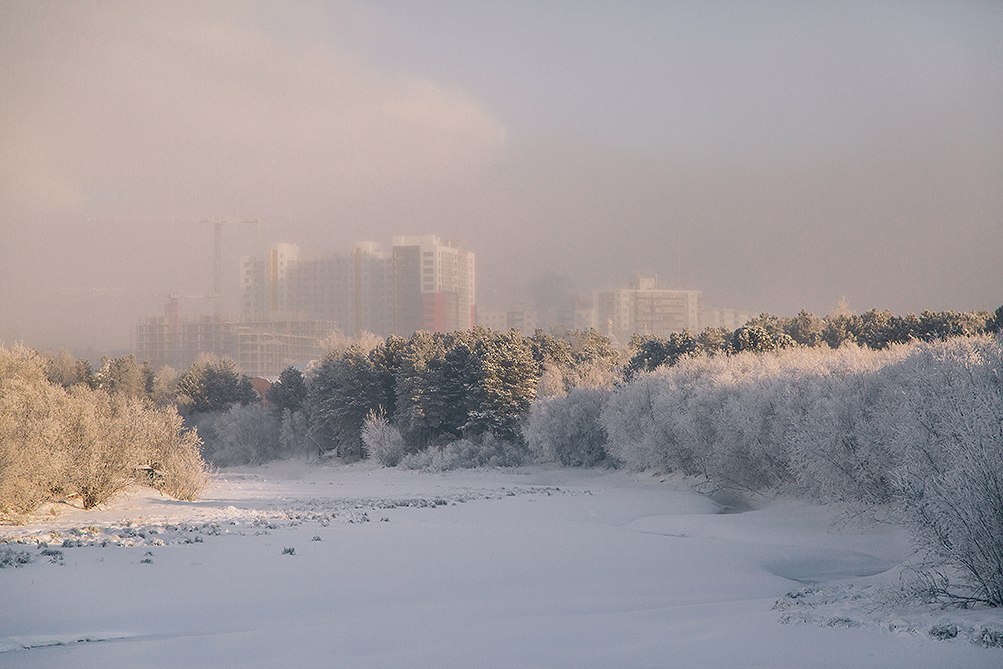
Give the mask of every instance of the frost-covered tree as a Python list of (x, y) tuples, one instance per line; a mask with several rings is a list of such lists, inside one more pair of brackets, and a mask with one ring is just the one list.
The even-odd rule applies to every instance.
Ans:
[(511, 330), (503, 333), (489, 333), (482, 330), (474, 340), (473, 351), (461, 381), (468, 385), (472, 400), (463, 429), (464, 434), (476, 437), (488, 432), (501, 439), (511, 442), (521, 442), (520, 423), (535, 396), (539, 377), (538, 370), (531, 346), (518, 332)]
[(896, 448), (903, 452), (901, 465), (894, 471), (896, 491), (921, 545), (960, 570), (970, 589), (954, 595), (1003, 607), (1003, 338), (998, 336), (954, 340), (921, 348), (902, 364), (904, 381), (898, 395), (904, 398), (905, 414), (892, 433)]
[(152, 370), (146, 371), (136, 361), (132, 354), (114, 358), (102, 358), (102, 364), (96, 375), (98, 387), (108, 393), (113, 394), (119, 394), (135, 398), (149, 396), (147, 385), (152, 391)]
[(214, 411), (223, 411), (235, 404), (246, 405), (260, 400), (252, 387), (250, 379), (238, 370), (235, 363), (231, 359), (206, 356), (195, 363), (179, 377), (177, 401), (179, 409), (185, 416)]
[(391, 422), (383, 410), (369, 412), (363, 425), (362, 434), (362, 440), (369, 456), (374, 458), (385, 467), (396, 467), (401, 461), (405, 454), (403, 439), (397, 429)]
[(69, 388), (74, 385), (81, 384), (91, 388), (97, 388), (97, 380), (91, 365), (88, 360), (74, 358), (66, 349), (47, 356), (46, 370), (48, 379), (52, 382), (65, 388)]
[(155, 405), (162, 408), (175, 405), (177, 397), (178, 373), (171, 366), (163, 365), (154, 373), (153, 388), (151, 394), (151, 399)]
[(423, 331), (418, 331), (408, 340), (402, 355), (396, 383), (396, 409), (394, 415), (394, 423), (400, 431), (407, 449), (413, 451), (425, 449), (440, 434), (446, 408), (442, 403), (442, 397), (438, 390), (442, 385), (442, 371), (445, 359), (445, 347), (442, 338)]
[(175, 409), (153, 409), (146, 400), (118, 392), (109, 393), (77, 383), (68, 390), (48, 380), (46, 361), (34, 351), (19, 347), (9, 351), (0, 347), (0, 517), (8, 518), (33, 511), (42, 502), (49, 500), (76, 500), (87, 509), (99, 505), (128, 486), (138, 482), (151, 484), (167, 494), (188, 499), (200, 493), (208, 481), (205, 464), (199, 453), (198, 435), (183, 428)]
[(244, 405), (234, 402), (226, 410), (201, 413), (188, 418), (188, 422), (196, 428), (203, 441), (202, 451), (205, 458), (214, 465), (222, 467), (251, 464), (258, 464), (272, 460), (287, 454), (282, 448), (279, 422), (272, 413), (257, 403)]
[(601, 334), (592, 327), (585, 330), (570, 331), (564, 336), (571, 348), (572, 363), (577, 366), (598, 366), (608, 369), (615, 369), (620, 363), (620, 353), (609, 338)]
[(609, 457), (606, 451), (606, 431), (600, 420), (601, 413), (610, 391), (606, 389), (594, 389), (576, 388), (563, 397), (554, 397), (537, 400), (532, 404), (524, 431), (525, 440), (531, 452), (541, 461), (555, 461), (567, 466), (593, 466), (606, 461)]

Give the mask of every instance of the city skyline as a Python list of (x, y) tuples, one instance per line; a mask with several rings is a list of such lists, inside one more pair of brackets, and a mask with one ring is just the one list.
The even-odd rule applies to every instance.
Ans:
[[(211, 295), (213, 282), (213, 229), (200, 221), (258, 219), (260, 228), (223, 230), (224, 267), (276, 239), (297, 239), (306, 249), (344, 248), (357, 239), (388, 238), (401, 230), (433, 230), (445, 238), (464, 239), (477, 253), (481, 302), (528, 301), (540, 284), (612, 288), (636, 273), (660, 276), (667, 285), (701, 290), (712, 302), (754, 311), (828, 313), (841, 297), (855, 310), (994, 309), (1001, 301), (1003, 130), (1003, 7), (996, 3), (636, 3), (616, 5), (304, 2), (291, 9), (269, 2), (13, 2), (0, 6), (0, 268), (0, 340), (54, 348), (124, 348), (137, 315), (157, 312), (169, 295)], [(194, 297), (181, 300), (186, 311), (208, 308)], [(238, 300), (233, 287), (221, 300), (231, 310)]]

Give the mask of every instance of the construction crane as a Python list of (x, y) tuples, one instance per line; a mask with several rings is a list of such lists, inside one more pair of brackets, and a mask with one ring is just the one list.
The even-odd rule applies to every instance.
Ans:
[(223, 225), (230, 226), (239, 225), (256, 226), (260, 223), (256, 219), (234, 220), (224, 220), (216, 218), (211, 220), (203, 219), (202, 224), (213, 226), (214, 246), (214, 266), (213, 285), (211, 296), (214, 302), (214, 308), (216, 319), (222, 318), (222, 311), (221, 290), (223, 269), (222, 252)]
[[(197, 220), (172, 217), (156, 217), (146, 216), (129, 218), (113, 217), (92, 217), (86, 220), (92, 222), (124, 223), (128, 224), (143, 223), (168, 223), (172, 224), (199, 223), (203, 225), (213, 225), (213, 283), (211, 293), (206, 296), (187, 296), (198, 298), (207, 298), (213, 300), (214, 314), (218, 321), (222, 316), (222, 295), (223, 253), (222, 249), (223, 237), (223, 227), (240, 225), (249, 226), (258, 226), (260, 222), (256, 219), (227, 220), (219, 218)], [(95, 288), (95, 292), (109, 293), (113, 290)]]

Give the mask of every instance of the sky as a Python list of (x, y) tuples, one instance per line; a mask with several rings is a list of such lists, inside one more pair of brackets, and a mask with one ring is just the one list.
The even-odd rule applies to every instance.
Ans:
[(994, 309), (1003, 302), (1003, 6), (994, 2), (616, 2), (171, 2), (45, 2), (6, 0), (0, 12), (0, 343), (102, 350), (129, 347), (130, 327), (180, 293), (185, 314), (209, 313), (213, 258), (211, 219), (260, 222), (224, 226), (224, 296), (235, 305), (240, 254), (261, 255), (273, 241), (297, 242), (306, 257), (347, 251), (358, 239), (388, 243), (395, 234), (434, 234), (462, 240), (478, 255), (478, 302), (494, 305), (526, 301), (532, 283), (560, 278), (585, 291), (624, 285), (636, 273), (657, 274), (663, 286), (700, 289), (709, 304), (751, 311), (827, 313), (843, 297), (853, 310)]

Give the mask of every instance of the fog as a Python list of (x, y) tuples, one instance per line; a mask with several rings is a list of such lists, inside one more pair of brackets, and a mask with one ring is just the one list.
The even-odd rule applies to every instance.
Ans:
[[(212, 290), (212, 227), (199, 221), (257, 219), (261, 225), (224, 227), (224, 296), (231, 309), (237, 296), (237, 258), (278, 241), (297, 242), (307, 256), (343, 252), (356, 240), (431, 233), (464, 240), (478, 256), (478, 302), (496, 304), (526, 300), (530, 283), (549, 271), (584, 291), (622, 284), (637, 271), (657, 273), (667, 285), (703, 290), (709, 303), (752, 311), (826, 313), (843, 296), (855, 311), (996, 308), (1003, 298), (1003, 6), (992, 2), (883, 4), (621, 3), (587, 7), (577, 3), (56, 3), (8, 1), (0, 10), (0, 342), (104, 350), (128, 348), (130, 325), (160, 312), (168, 294), (203, 295)], [(208, 301), (192, 296), (181, 303), (186, 316), (212, 311)]]

